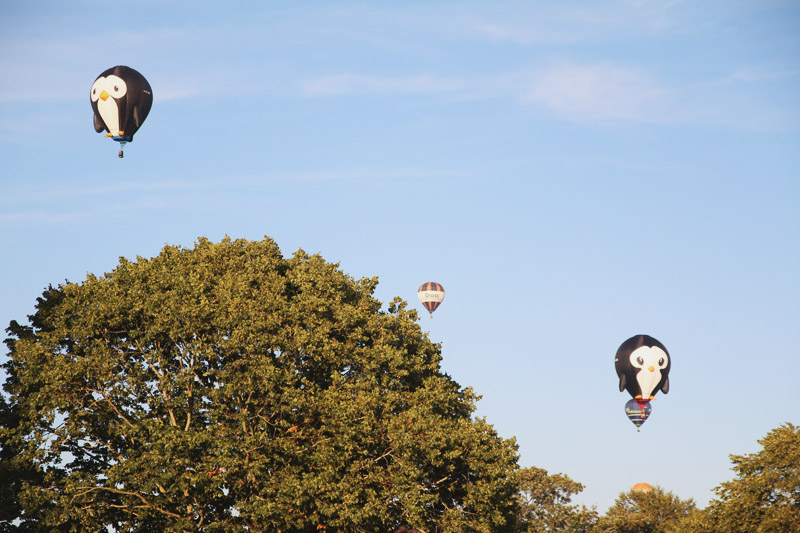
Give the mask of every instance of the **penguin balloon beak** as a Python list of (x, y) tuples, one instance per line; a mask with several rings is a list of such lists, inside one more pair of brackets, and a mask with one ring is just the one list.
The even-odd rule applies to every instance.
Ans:
[(108, 92), (106, 91), (104, 89), (100, 95), (100, 98), (104, 101), (106, 101), (109, 97), (110, 96)]
[(648, 369), (650, 372), (654, 372), (654, 368), (652, 365), (648, 367)]

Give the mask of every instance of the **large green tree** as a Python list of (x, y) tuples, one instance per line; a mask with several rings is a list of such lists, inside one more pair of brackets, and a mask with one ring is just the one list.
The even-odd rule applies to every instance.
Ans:
[(756, 453), (730, 456), (736, 476), (733, 480), (725, 482), (715, 489), (718, 499), (712, 500), (702, 513), (687, 525), (687, 530), (700, 532), (727, 531), (738, 533), (792, 533), (800, 531), (800, 427), (787, 423), (772, 431), (760, 441), (762, 449)]
[(517, 531), (521, 533), (548, 533), (561, 532), (578, 533), (590, 531), (597, 519), (596, 510), (572, 504), (571, 497), (583, 491), (583, 486), (562, 474), (549, 474), (546, 470), (535, 467), (520, 469), (518, 473), (520, 480), (520, 498), (521, 508)]
[(657, 486), (650, 491), (632, 490), (620, 494), (615, 502), (598, 522), (594, 530), (595, 533), (677, 533), (684, 531), (678, 526), (684, 518), (692, 514), (695, 510), (695, 505), (692, 499), (682, 500), (671, 492)]
[(415, 312), (396, 299), (384, 312), (373, 294), (377, 279), (353, 279), (318, 256), (299, 252), (286, 259), (272, 240), (210, 242), (201, 238), (192, 248), (168, 246), (154, 259), (123, 260), (111, 273), (46, 289), (27, 325), (12, 322), (9, 328), (6, 390), (15, 422), (2, 427), (3, 442), (33, 474), (23, 477), (13, 498), (46, 531), (187, 531), (382, 532), (404, 525), (426, 532), (511, 532), (519, 510), (516, 445), (499, 437), (484, 420), (472, 417), (476, 396), (440, 371), (440, 348), (421, 331)]

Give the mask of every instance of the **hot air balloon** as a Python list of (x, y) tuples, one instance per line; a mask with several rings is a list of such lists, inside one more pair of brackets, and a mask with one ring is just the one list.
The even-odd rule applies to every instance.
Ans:
[(444, 299), (445, 295), (445, 291), (441, 284), (434, 282), (428, 282), (421, 285), (418, 290), (418, 299), (429, 312), (432, 319), (433, 312), (437, 309)]
[(151, 88), (148, 82), (138, 71), (126, 66), (115, 66), (104, 71), (95, 80), (90, 91), (90, 100), (94, 115), (94, 129), (99, 133), (105, 130), (107, 136), (120, 143), (119, 157), (123, 158), (123, 149), (126, 143), (132, 142), (134, 135), (141, 126), (149, 113), (152, 105), (153, 97)]
[(637, 335), (625, 341), (619, 348), (615, 357), (615, 367), (619, 380), (619, 391), (627, 390), (634, 399), (644, 402), (654, 399), (654, 395), (660, 390), (666, 394), (669, 390), (669, 383), (668, 376), (671, 366), (671, 359), (665, 346), (657, 340), (647, 335)]
[(652, 407), (649, 402), (638, 402), (637, 400), (631, 399), (626, 403), (625, 408), (626, 414), (632, 423), (636, 426), (638, 431), (650, 415), (652, 411)]
[(627, 390), (633, 399), (626, 403), (625, 410), (628, 417), (637, 426), (637, 431), (650, 415), (652, 408), (649, 403), (655, 396), (659, 389), (668, 394), (669, 386), (668, 376), (671, 366), (671, 359), (665, 346), (654, 338), (647, 335), (637, 335), (625, 341), (618, 349), (615, 358), (615, 367), (619, 380), (619, 391)]
[(648, 492), (653, 490), (653, 486), (648, 483), (642, 482), (638, 483), (637, 483), (632, 486), (631, 491), (633, 491)]

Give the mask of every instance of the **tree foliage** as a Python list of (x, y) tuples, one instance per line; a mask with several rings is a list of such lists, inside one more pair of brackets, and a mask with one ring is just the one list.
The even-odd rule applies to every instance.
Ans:
[(1, 394), (0, 396), (0, 532), (4, 533), (14, 531), (18, 533), (35, 530), (36, 521), (34, 516), (25, 514), (19, 502), (18, 495), (23, 483), (40, 483), (42, 478), (35, 468), (21, 459), (18, 447), (10, 436), (12, 431), (19, 426), (20, 421), (14, 406), (9, 404)]
[(415, 312), (396, 299), (385, 312), (373, 295), (377, 279), (354, 280), (318, 256), (299, 251), (286, 260), (271, 239), (256, 242), (226, 239), (216, 244), (201, 238), (192, 249), (168, 246), (154, 259), (122, 260), (112, 272), (45, 290), (26, 326), (13, 321), (9, 327), (6, 391), (16, 419), (2, 426), (3, 443), (32, 474), (21, 477), (12, 499), (45, 531), (180, 531), (391, 531), (402, 525), (429, 532), (512, 531), (518, 511), (515, 443), (501, 438), (484, 420), (472, 418), (476, 396), (440, 371), (440, 349), (421, 332)]
[(672, 493), (657, 486), (648, 491), (630, 491), (620, 494), (614, 504), (598, 522), (594, 531), (598, 533), (667, 533), (684, 531), (678, 527), (681, 521), (695, 511), (695, 505), (692, 499), (682, 500)]
[(725, 482), (715, 489), (718, 499), (712, 500), (703, 512), (703, 516), (692, 527), (692, 531), (728, 531), (740, 533), (786, 533), (800, 531), (800, 427), (787, 423), (772, 431), (760, 441), (762, 449), (756, 453), (730, 456), (736, 476), (733, 480)]
[(571, 496), (583, 491), (583, 486), (562, 474), (549, 475), (546, 470), (534, 466), (519, 470), (520, 486), (520, 501), (521, 507), (518, 531), (522, 533), (571, 532), (577, 533), (590, 531), (597, 518), (596, 510), (571, 504)]

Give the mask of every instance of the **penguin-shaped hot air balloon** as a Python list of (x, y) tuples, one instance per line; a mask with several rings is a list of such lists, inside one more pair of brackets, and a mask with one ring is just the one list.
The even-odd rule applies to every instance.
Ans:
[(123, 157), (123, 149), (126, 143), (132, 141), (134, 135), (142, 125), (151, 108), (153, 99), (152, 91), (149, 83), (138, 71), (126, 66), (116, 66), (106, 70), (98, 76), (91, 87), (90, 96), (91, 103), (94, 114), (94, 129), (99, 133), (105, 130), (107, 136), (120, 143), (119, 158)]
[(666, 394), (669, 390), (669, 383), (668, 376), (671, 365), (671, 359), (665, 346), (657, 340), (647, 335), (637, 335), (625, 341), (618, 349), (615, 358), (615, 366), (619, 381), (619, 391), (627, 390), (633, 399), (627, 402), (625, 408), (626, 415), (634, 424), (638, 430), (651, 414), (652, 408), (649, 403), (654, 398), (656, 393), (660, 390)]
[(666, 394), (669, 390), (669, 383), (668, 376), (671, 366), (671, 359), (665, 346), (657, 340), (647, 335), (637, 335), (625, 341), (619, 348), (615, 357), (615, 367), (619, 380), (619, 391), (627, 390), (635, 400), (648, 401), (652, 399), (659, 390)]
[(426, 282), (421, 285), (418, 290), (418, 298), (425, 308), (429, 311), (431, 318), (432, 318), (434, 312), (442, 302), (445, 296), (445, 290), (441, 284), (434, 282)]

